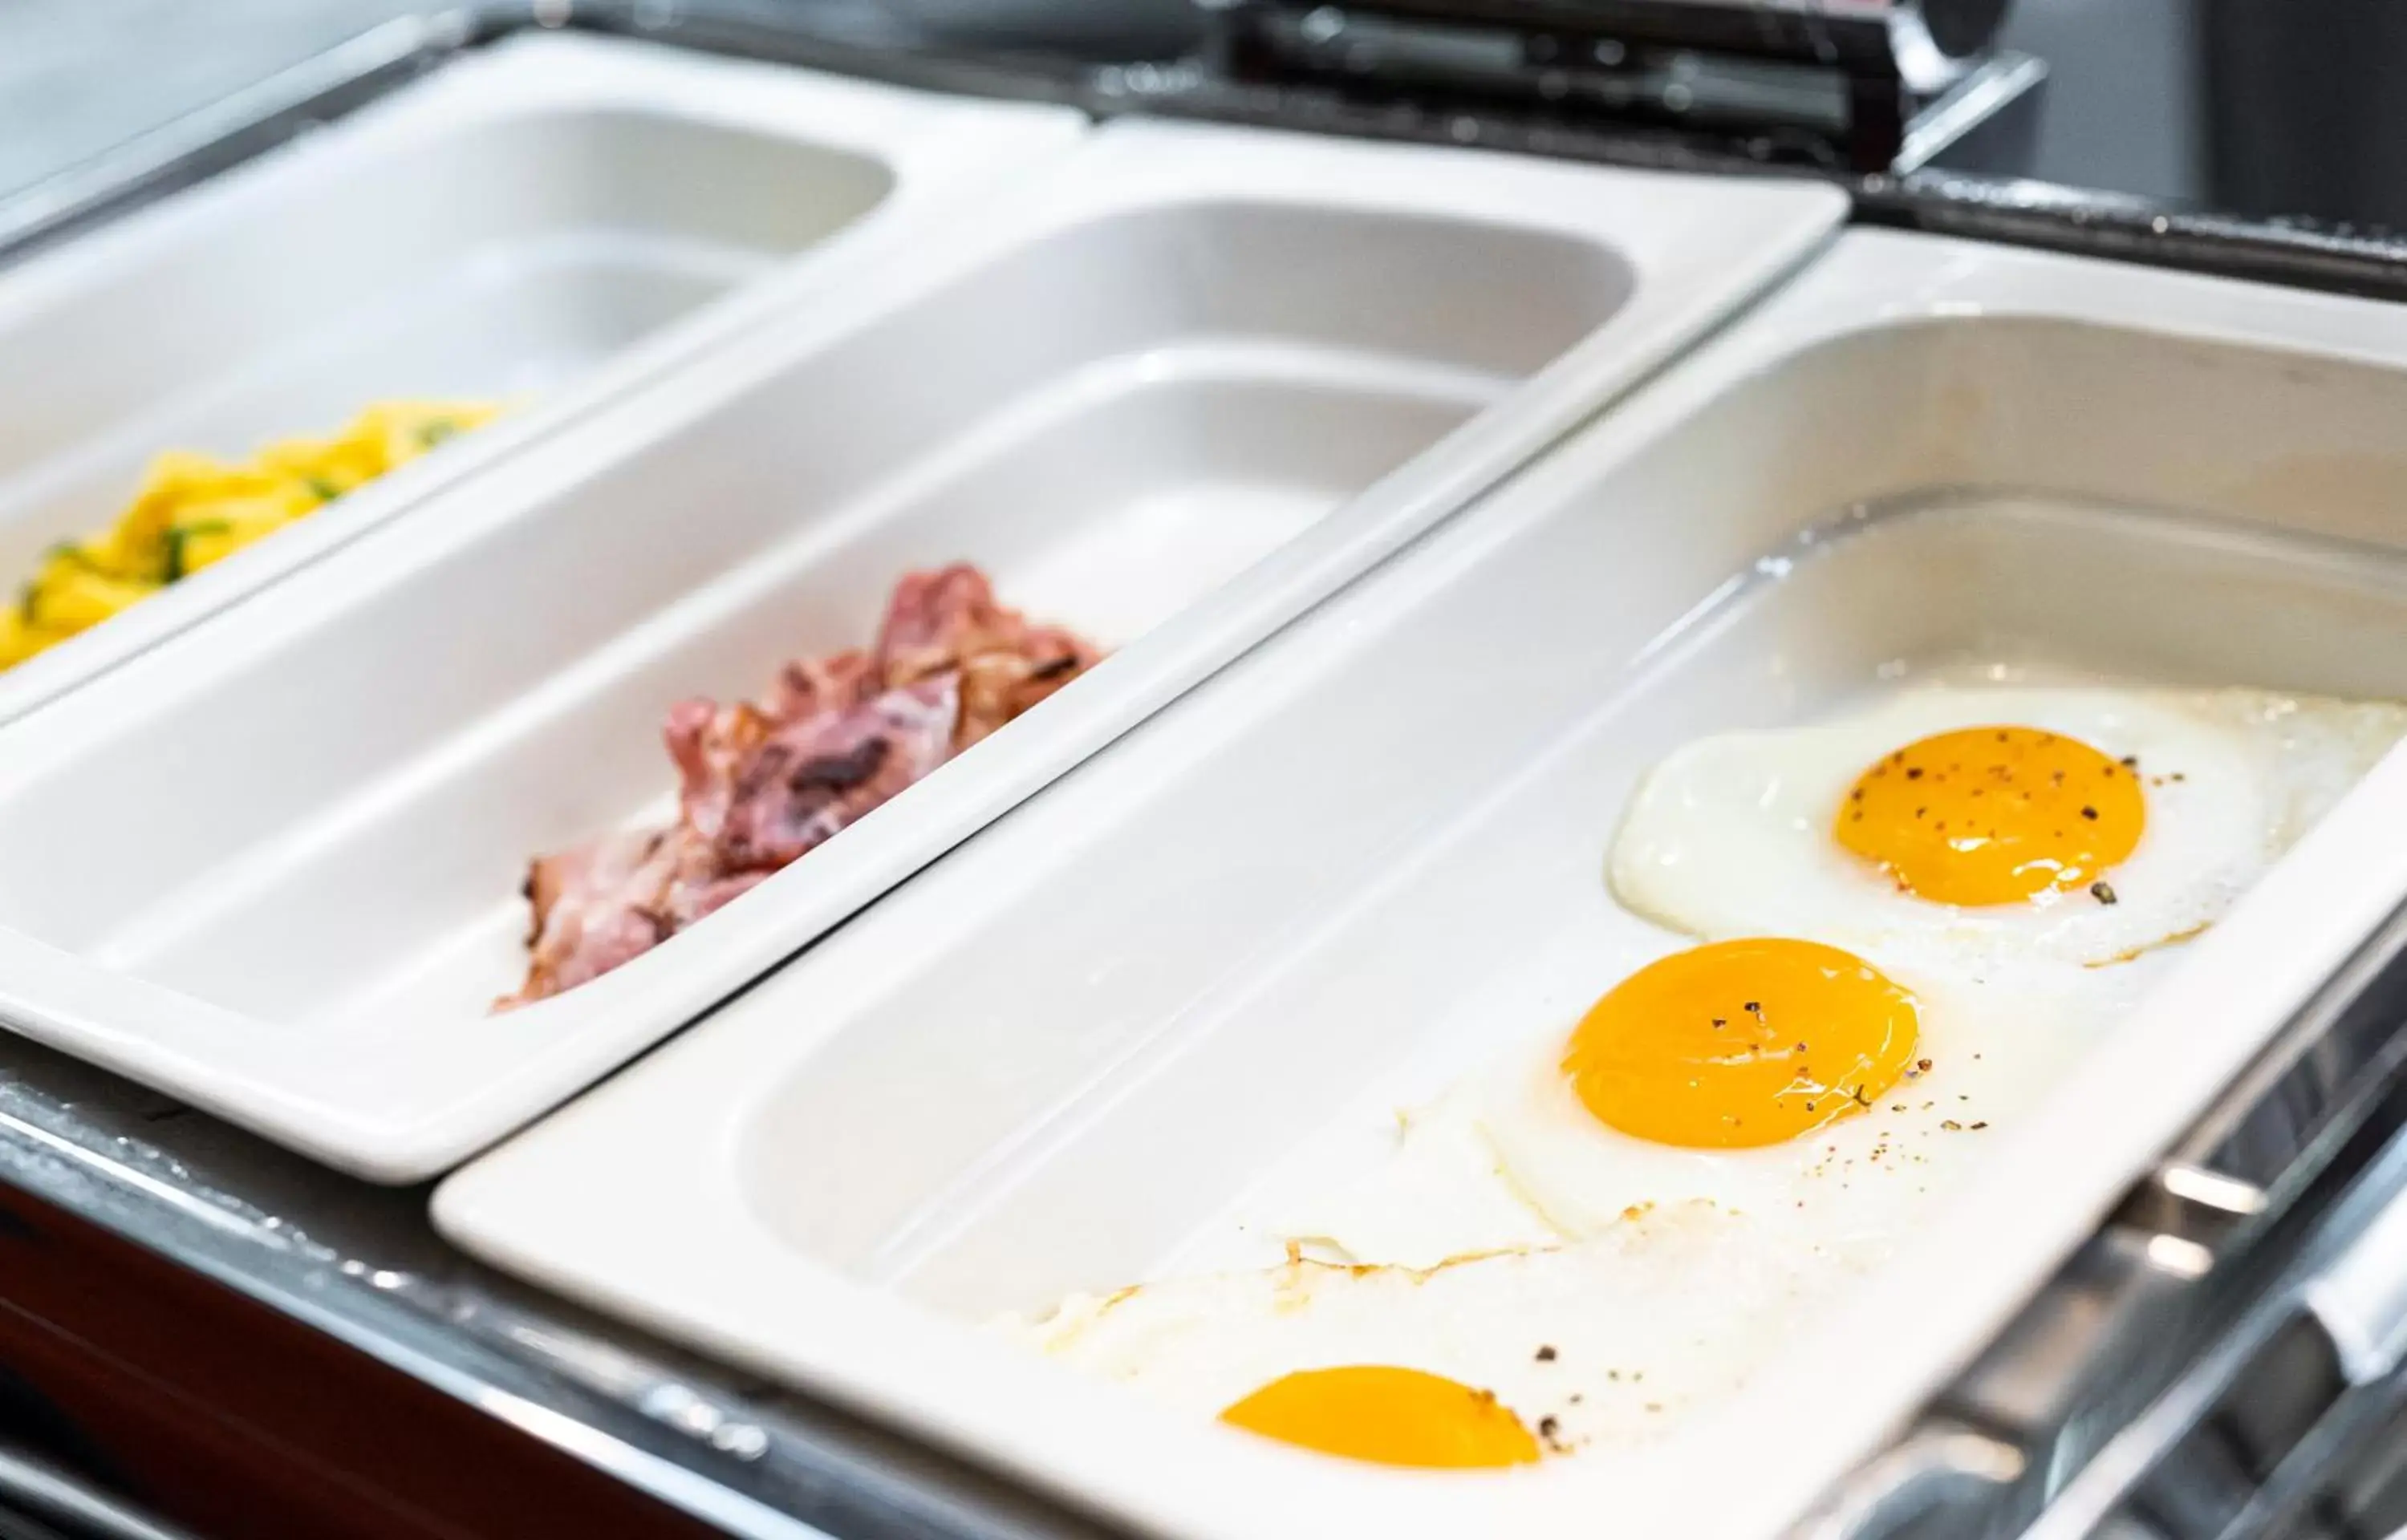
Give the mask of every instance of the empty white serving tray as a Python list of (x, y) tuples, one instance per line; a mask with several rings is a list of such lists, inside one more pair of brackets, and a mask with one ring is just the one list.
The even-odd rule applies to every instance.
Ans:
[(2407, 698), (2407, 313), (2387, 306), (1896, 233), (1853, 233), (1778, 293), (1576, 438), (1007, 816), (654, 1057), (447, 1181), (434, 1200), (441, 1230), (497, 1264), (744, 1365), (947, 1442), (1153, 1534), (1216, 1540), (1350, 1534), (1704, 1540), (1773, 1535), (1977, 1347), (2300, 1001), (2407, 892), (2407, 757), (2393, 754), (2019, 1123), (2004, 1127), (1933, 1223), (1736, 1396), (1645, 1446), (1491, 1476), (1379, 1472), (1189, 1421), (974, 1333), (969, 1321), (1183, 1264), (1240, 1196), (1345, 1117), (1392, 1107), (1396, 1073), (1567, 1025), (1630, 967), (1677, 943), (1617, 907), (1602, 869), (1629, 790), (1650, 763), (1702, 733), (1811, 718), (1899, 670), (1970, 657), (2141, 679)]
[(329, 433), (375, 399), (403, 396), (492, 397), (519, 403), (518, 411), (0, 677), (0, 723), (20, 715), (320, 554), (723, 332), (741, 329), (749, 305), (792, 303), (833, 278), (933, 199), (990, 195), (995, 177), (1075, 141), (1086, 123), (1068, 108), (956, 100), (631, 42), (536, 33), (469, 53), (345, 120), (0, 275), (0, 582), (8, 593), (50, 545), (106, 525), (135, 491), (152, 455), (177, 447), (238, 458), (272, 439)]
[[(844, 287), (841, 304), (795, 304), (653, 387), (629, 392), (87, 688), (0, 732), (0, 1015), (26, 1031), (366, 1175), (406, 1180), (451, 1163), (707, 1008), (1511, 470), (1802, 259), (1843, 213), (1834, 191), (1808, 183), (1655, 177), (1464, 152), (1134, 122), (1117, 125)], [(869, 642), (895, 578), (957, 558), (985, 565), (1008, 600), (1122, 648), (1098, 670), (727, 909), (596, 983), (499, 1018), (484, 1012), (523, 972), (525, 862), (663, 809), (674, 783), (659, 724), (680, 697), (755, 695), (785, 659)]]

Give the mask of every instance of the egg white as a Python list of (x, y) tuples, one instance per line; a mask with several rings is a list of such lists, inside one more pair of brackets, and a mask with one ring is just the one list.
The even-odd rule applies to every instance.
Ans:
[(1707, 1204), (1638, 1212), (1578, 1245), (1460, 1260), (1430, 1270), (1344, 1266), (1302, 1260), (1269, 1269), (1195, 1276), (1069, 1300), (1037, 1322), (1004, 1317), (993, 1328), (1081, 1371), (1125, 1384), (1173, 1409), (1211, 1418), (1256, 1389), (1298, 1369), (1375, 1364), (1422, 1369), (1496, 1394), (1554, 1454), (1569, 1453), (1602, 1439), (1623, 1445), (1665, 1432), (1683, 1410), (1729, 1393), (1849, 1268), (1808, 1245), (1762, 1246), (1759, 1225), (1743, 1225)]
[[(1800, 728), (1718, 735), (1685, 745), (1651, 770), (1631, 802), (1609, 856), (1612, 892), (1624, 906), (1670, 928), (1705, 939), (1786, 935), (1945, 966), (2044, 958), (2103, 966), (2194, 935), (2218, 920), (2265, 869), (2407, 730), (2407, 708), (2234, 689), (2188, 693), (2102, 687), (1922, 687), (1903, 691), (1844, 717)], [(2145, 829), (2130, 856), (2103, 874), (2113, 901), (2083, 889), (2006, 906), (1952, 907), (1901, 891), (1887, 876), (1836, 843), (1833, 822), (1856, 777), (1882, 756), (1931, 734), (1987, 725), (2030, 727), (2075, 738), (2112, 757), (2135, 759), (2145, 798)]]
[(1240, 1226), (1258, 1238), (1284, 1239), (1292, 1260), (1281, 1266), (1192, 1274), (1068, 1300), (1037, 1322), (1004, 1317), (995, 1328), (1078, 1370), (1124, 1383), (1174, 1409), (1204, 1418), (1294, 1369), (1394, 1363), (1493, 1392), (1558, 1453), (1645, 1441), (1734, 1391), (1851, 1279), (1881, 1264), (1918, 1221), (2168, 964), (2152, 959), (2107, 972), (2045, 963), (1992, 970), (1977, 980), (1884, 969), (1916, 996), (1918, 1067), (1866, 1110), (1801, 1139), (1756, 1149), (1698, 1151), (1634, 1138), (1597, 1122), (1578, 1100), (1560, 1063), (1575, 1018), (1548, 1022), (1423, 1106), (1397, 1110), (1382, 1154), (1247, 1208)]
[[(1879, 1263), (2179, 954), (2164, 945), (2209, 925), (2407, 729), (2407, 707), (2228, 691), (1924, 685), (1818, 726), (1701, 740), (1658, 765), (1630, 805), (1611, 852), (1612, 893), (1623, 906), (1671, 929), (1660, 950), (1741, 936), (1793, 936), (1851, 950), (1916, 995), (1921, 1024), (1915, 1071), (1862, 1112), (1788, 1144), (1724, 1151), (1678, 1149), (1621, 1135), (1588, 1114), (1560, 1067), (1583, 988), (1602, 993), (1642, 958), (1555, 958), (1533, 978), (1500, 978), (1480, 1013), (1509, 1040), (1474, 1067), (1417, 1081), (1426, 1098), (1340, 1128), (1236, 1212), (1229, 1239), (1250, 1256), (1289, 1250), (1284, 1266), (1194, 1273), (1068, 1302), (1036, 1323), (1007, 1318), (997, 1328), (1061, 1361), (1204, 1418), (1293, 1370), (1360, 1363), (1419, 1368), (1493, 1392), (1557, 1451), (1647, 1438), (1741, 1383), (1842, 1284)], [(2107, 874), (2117, 897), (1966, 911), (1914, 898), (1838, 846), (1830, 829), (1849, 784), (1874, 759), (1932, 733), (1987, 724), (2039, 727), (2138, 760), (2147, 801), (2147, 829), (2132, 856)]]
[(1426, 1266), (1464, 1254), (1561, 1245), (1603, 1235), (1637, 1209), (1702, 1202), (1740, 1220), (1779, 1218), (1781, 1243), (1803, 1242), (1869, 1261), (1894, 1249), (1923, 1208), (2042, 1095), (2068, 1063), (2099, 1038), (2149, 983), (2161, 964), (2103, 973), (2063, 965), (1988, 966), (1975, 978), (1887, 967), (1883, 971), (1915, 996), (1919, 1024), (1915, 1067), (1869, 1109), (1797, 1140), (1747, 1149), (1701, 1150), (1654, 1143), (1602, 1124), (1578, 1099), (1560, 1063), (1574, 1021), (1550, 1023), (1422, 1107), (1400, 1109), (1386, 1155), (1323, 1185), (1289, 1190), (1245, 1219), (1245, 1228), (1331, 1260)]
[(2064, 967), (1988, 968), (1978, 980), (1884, 969), (1916, 997), (1919, 1021), (1914, 1063), (1868, 1109), (1794, 1139), (1752, 1149), (1700, 1150), (1659, 1144), (1620, 1133), (1593, 1118), (1560, 1068), (1560, 1036), (1504, 1065), (1478, 1089), (1477, 1125), (1498, 1156), (1501, 1174), (1560, 1233), (1576, 1238), (1597, 1234), (1633, 1205), (1707, 1199), (1742, 1215), (1777, 1214), (1795, 1222), (1790, 1233), (1869, 1262), (1895, 1249), (1925, 1207), (2040, 1099), (2067, 1065), (2110, 1029), (2153, 968), (2106, 980)]

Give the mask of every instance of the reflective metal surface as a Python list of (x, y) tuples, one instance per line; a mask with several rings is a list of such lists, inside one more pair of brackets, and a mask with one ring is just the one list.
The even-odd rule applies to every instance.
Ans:
[[(1986, 1353), (1939, 1398), (1903, 1448), (1939, 1430), (1958, 1440), (1977, 1434), (1990, 1444), (1987, 1481), (1919, 1482), (1920, 1500), (1878, 1461), (1860, 1471), (1832, 1499), (1865, 1515), (1849, 1536), (2056, 1540), (2270, 1540), (2329, 1519), (2324, 1491), (2382, 1446), (2407, 1409), (2407, 1379), (2390, 1361), (2368, 1382), (2352, 1385), (2343, 1372), (2346, 1345), (2311, 1312), (2312, 1292), (2407, 1189), (2407, 912), (2393, 917), (2286, 1029)], [(2359, 1260), (2395, 1272), (2402, 1213), (2394, 1213), (2382, 1253)]]
[(92, 1540), (192, 1540), (189, 1535), (129, 1506), (73, 1474), (28, 1453), (0, 1444), (0, 1535), (10, 1534), (12, 1522), (21, 1528), (30, 1525), (61, 1528)]
[[(1578, 114), (1229, 79), (1189, 53), (1204, 37), (1189, 0), (1145, 0), (1076, 7), (1018, 0), (972, 25), (967, 0), (425, 0), (424, 16), (392, 25), (0, 202), (0, 260), (131, 203), (164, 192), (356, 105), (459, 49), (528, 24), (571, 25), (968, 94), (1074, 103), (1099, 116), (1150, 113), (1351, 135), (1465, 145), (1668, 170), (1814, 168), (1810, 146), (1782, 133), (1599, 120)], [(2204, 158), (2197, 115), (2200, 0), (2018, 0), (1998, 35), (2004, 51), (1927, 105), (1906, 127), (1896, 165), (1857, 182), (1859, 216), (1874, 222), (2364, 294), (2407, 297), (2407, 243), (2371, 226), (2215, 211), (2205, 200), (2220, 163)], [(2144, 54), (2167, 72), (2127, 91), (2115, 73)]]
[(276, 73), (420, 7), (414, 0), (216, 0), (202, 7), (178, 0), (0, 0), (0, 198), (12, 194), (187, 114), (205, 111)]
[(685, 1354), (504, 1279), (454, 1252), (427, 1227), (423, 1189), (379, 1189), (338, 1176), (160, 1096), (13, 1038), (0, 1037), (0, 1180), (124, 1236), (324, 1332), (732, 1533), (781, 1540), (1095, 1540), (1101, 1532), (996, 1481), (847, 1417)]

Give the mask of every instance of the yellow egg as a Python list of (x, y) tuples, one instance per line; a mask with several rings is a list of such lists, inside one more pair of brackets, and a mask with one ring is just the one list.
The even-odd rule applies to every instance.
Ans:
[(0, 634), (0, 670), (23, 661), (121, 612), (159, 589), (206, 568), (497, 415), (498, 407), (487, 403), (405, 401), (372, 404), (332, 440), (289, 439), (267, 445), (245, 464), (229, 464), (192, 451), (169, 451), (157, 456), (128, 506), (109, 527), (85, 539), (55, 545), (28, 578)]
[(1495, 1468), (1533, 1462), (1540, 1457), (1537, 1438), (1494, 1394), (1423, 1370), (1372, 1363), (1290, 1371), (1236, 1401), (1219, 1414), (1225, 1423), (1295, 1446), (1363, 1462), (1422, 1468)]
[(2018, 903), (2050, 891), (2075, 891), (2101, 879), (2134, 852), (2146, 824), (2146, 805), (2136, 769), (2070, 735), (2022, 727), (1985, 725), (1931, 734), (1881, 756), (1857, 777), (1838, 812), (1833, 833), (1842, 846), (1878, 867), (1904, 892), (1936, 902), (1977, 906)]
[(2219, 919), (2318, 811), (2339, 798), (2407, 729), (2407, 706), (2237, 689), (2178, 691), (2109, 685), (1916, 686), (1826, 722), (1697, 739), (1657, 764), (1633, 797), (1611, 848), (1609, 883), (1624, 908), (1699, 939), (1779, 934), (1816, 940), (1884, 958), (1947, 959), (1949, 966), (2039, 958), (2105, 967), (2196, 934)]
[(1915, 1060), (1919, 1011), (1913, 996), (1859, 957), (1832, 947), (1784, 939), (1747, 939), (1698, 947), (1659, 959), (1619, 983), (1593, 1006), (1571, 1035), (1560, 1065), (1581, 1102), (1600, 1123), (1642, 1139), (1690, 1149), (1748, 1148), (1784, 1142), (1863, 1110), (1892, 1087)]
[(63, 547), (50, 558), (36, 584), (36, 591), (19, 612), (44, 630), (69, 635), (96, 625), (150, 594), (152, 585), (118, 576), (97, 566), (74, 546)]
[(0, 669), (11, 666), (36, 655), (52, 643), (56, 638), (27, 620), (20, 610), (12, 608), (0, 616)]

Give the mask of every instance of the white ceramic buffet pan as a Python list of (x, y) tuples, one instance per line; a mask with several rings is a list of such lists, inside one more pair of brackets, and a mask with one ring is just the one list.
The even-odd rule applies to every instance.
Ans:
[[(986, 193), (994, 176), (1075, 142), (1085, 121), (1065, 108), (960, 101), (629, 42), (534, 33), (473, 54), (294, 144), (0, 275), (0, 582), (8, 592), (50, 544), (106, 524), (135, 490), (151, 456), (173, 447), (239, 456), (274, 438), (329, 433), (374, 399), (415, 395), (499, 398), (524, 403), (516, 417), (379, 482), (0, 677), (0, 723), (51, 699), (389, 516), (400, 507), (722, 332), (741, 328), (751, 304), (793, 304), (933, 200)], [(767, 291), (716, 306), (710, 301), (750, 284)]]
[[(847, 280), (842, 306), (797, 306), (651, 388), (629, 393), (331, 554), (302, 573), (0, 733), (0, 1016), (23, 1030), (369, 1177), (413, 1180), (454, 1162), (705, 1010), (1515, 467), (1802, 258), (1844, 212), (1830, 188), (1621, 173), (1462, 152), (1135, 122), (1115, 125), (933, 238)], [(524, 972), (524, 863), (670, 805), (662, 714), (682, 696), (753, 696), (785, 659), (869, 642), (895, 578), (955, 558), (982, 563), (1009, 600), (1123, 649), (1067, 690), (709, 920), (593, 984), (497, 1018), (485, 1009)]]
[(2407, 695), (2407, 309), (1901, 234), (1849, 233), (1799, 278), (1573, 441), (1006, 817), (658, 1054), (449, 1180), (434, 1198), (438, 1227), (493, 1262), (746, 1365), (943, 1439), (1157, 1534), (1230, 1540), (1314, 1535), (1766, 1537), (1879, 1439), (2000, 1322), (2310, 989), (2407, 893), (2407, 757), (2389, 758), (2021, 1123), (1979, 1136), (1996, 1142), (1934, 1223), (1731, 1401), (1685, 1420), (1659, 1444), (1491, 1476), (1378, 1472), (1189, 1422), (974, 1333), (968, 1321), (1188, 1264), (1241, 1194), (1336, 1123), (1394, 1108), (1404, 1068), (1471, 1061), (1542, 1021), (1566, 1023), (1631, 966), (1676, 943), (1616, 908), (1602, 879), (1606, 848), (1636, 775), (1697, 734), (1809, 717), (1902, 668), (1965, 658), (2059, 665), (2132, 678)]

